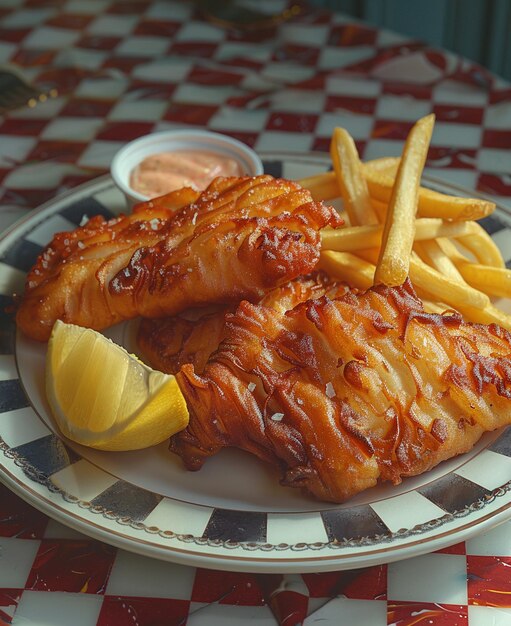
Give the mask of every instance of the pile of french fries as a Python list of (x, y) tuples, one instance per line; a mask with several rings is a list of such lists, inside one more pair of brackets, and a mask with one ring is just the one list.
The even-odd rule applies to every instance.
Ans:
[(322, 234), (322, 249), (320, 267), (332, 276), (362, 290), (376, 284), (399, 286), (409, 277), (427, 311), (439, 313), (457, 310), (469, 321), (488, 324), (496, 323), (511, 331), (511, 317), (496, 306), (493, 299), (511, 297), (511, 270), (506, 269), (501, 253), (493, 241), (476, 220), (491, 214), (495, 209), (494, 203), (481, 199), (446, 195), (421, 186), (421, 178), (434, 126), (434, 115), (429, 115), (419, 120), (410, 131), (400, 158), (383, 158), (361, 163), (353, 138), (344, 128), (336, 128), (333, 134), (330, 151), (334, 170), (299, 180), (302, 186), (310, 190), (314, 199), (328, 201), (342, 196), (346, 227), (339, 229), (323, 229)]

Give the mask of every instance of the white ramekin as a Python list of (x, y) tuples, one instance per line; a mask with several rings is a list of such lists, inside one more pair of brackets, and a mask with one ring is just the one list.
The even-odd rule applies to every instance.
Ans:
[(263, 164), (256, 152), (241, 142), (225, 135), (204, 130), (184, 129), (156, 132), (143, 136), (126, 144), (113, 158), (110, 169), (113, 180), (126, 197), (129, 205), (148, 200), (148, 197), (130, 188), (130, 176), (133, 169), (146, 157), (155, 154), (178, 150), (203, 150), (234, 158), (239, 164), (244, 175), (253, 176), (263, 174)]

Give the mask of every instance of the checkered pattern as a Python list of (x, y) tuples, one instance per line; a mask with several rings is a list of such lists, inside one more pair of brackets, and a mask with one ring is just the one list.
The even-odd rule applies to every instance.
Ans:
[(240, 624), (255, 618), (261, 624), (312, 624), (318, 621), (335, 625), (341, 613), (347, 624), (374, 626), (425, 624), (436, 626), (479, 626), (511, 623), (511, 580), (508, 573), (511, 562), (511, 521), (468, 541), (438, 552), (395, 563), (350, 571), (300, 575), (246, 574), (192, 568), (138, 556), (89, 539), (39, 514), (4, 487), (0, 486), (0, 547), (2, 558), (0, 573), (0, 623), (17, 625), (28, 623), (58, 626), (122, 626), (126, 624), (175, 626)]
[(306, 10), (273, 32), (243, 34), (218, 27), (204, 20), (192, 3), (167, 0), (142, 0), (127, 3), (121, 0), (71, 0), (57, 4), (48, 0), (15, 0), (0, 11), (0, 61), (17, 63), (33, 81), (57, 88), (62, 96), (35, 107), (10, 113), (0, 121), (0, 196), (1, 204), (34, 207), (57, 193), (107, 169), (113, 154), (126, 141), (155, 130), (187, 126), (206, 127), (238, 138), (259, 150), (327, 151), (333, 127), (344, 125), (355, 138), (363, 158), (398, 154), (412, 122), (433, 110), (438, 118), (427, 168), (442, 177), (447, 169), (449, 180), (499, 197), (511, 196), (511, 130), (511, 88), (481, 68), (448, 54), (391, 33), (353, 23), (341, 15)]
[[(345, 126), (353, 136), (364, 159), (399, 154), (405, 136), (415, 119), (432, 111), (438, 117), (427, 167), (430, 174), (491, 195), (509, 206), (511, 194), (511, 87), (482, 69), (454, 56), (389, 33), (351, 22), (342, 16), (304, 9), (294, 20), (283, 24), (274, 32), (244, 34), (219, 28), (202, 18), (192, 3), (167, 0), (13, 0), (0, 6), (0, 62), (20, 65), (29, 79), (58, 89), (60, 96), (30, 109), (24, 108), (0, 118), (0, 199), (3, 213), (32, 208), (66, 189), (107, 170), (113, 154), (127, 141), (154, 130), (191, 126), (203, 127), (235, 136), (260, 151), (327, 151), (333, 127)], [(79, 535), (51, 521), (0, 486), (0, 623), (120, 626), (126, 624), (239, 624), (254, 618), (261, 624), (339, 623), (368, 625), (405, 624), (460, 625), (511, 624), (511, 536), (509, 523), (467, 542), (443, 551), (402, 562), (354, 571), (297, 576), (230, 574), (163, 563), (128, 554)], [(494, 235), (502, 249), (511, 251), (509, 232), (505, 228)]]

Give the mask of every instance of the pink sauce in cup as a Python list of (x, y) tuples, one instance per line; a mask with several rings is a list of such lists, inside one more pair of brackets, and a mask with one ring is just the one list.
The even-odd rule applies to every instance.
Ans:
[(213, 179), (219, 176), (241, 176), (243, 172), (238, 162), (233, 158), (212, 152), (188, 150), (180, 150), (151, 155), (142, 160), (140, 164), (130, 173), (130, 185), (133, 190), (150, 198), (156, 197), (183, 187), (191, 187), (196, 190), (203, 191)]

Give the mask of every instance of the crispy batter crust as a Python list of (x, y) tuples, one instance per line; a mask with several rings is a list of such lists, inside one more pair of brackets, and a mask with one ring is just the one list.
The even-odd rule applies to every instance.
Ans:
[(257, 300), (270, 288), (311, 271), (319, 260), (320, 242), (319, 230), (325, 226), (340, 226), (342, 221), (333, 209), (313, 201), (310, 193), (295, 183), (267, 176), (234, 178), (217, 178), (199, 197), (191, 190), (182, 190), (138, 206), (133, 214), (106, 221), (98, 216), (71, 233), (59, 233), (41, 255), (27, 278), (26, 288), (17, 313), (17, 323), (26, 334), (35, 339), (46, 340), (56, 319), (98, 329), (135, 316), (158, 317), (175, 314), (187, 307), (222, 302), (234, 302), (244, 298)]
[[(189, 311), (177, 316), (158, 319), (145, 318), (141, 321), (137, 335), (137, 342), (141, 357), (154, 368), (167, 373), (176, 374), (185, 363), (193, 364), (195, 373), (201, 373), (212, 353), (216, 350), (226, 334), (225, 316), (236, 311), (236, 306), (222, 306), (213, 310), (204, 309)], [(314, 298), (318, 298), (328, 293), (332, 297), (341, 295), (349, 289), (346, 285), (334, 282), (325, 274), (319, 272), (306, 277), (300, 277), (270, 291), (261, 298), (260, 304), (281, 313), (293, 308), (299, 303)]]
[(320, 499), (341, 502), (384, 479), (398, 484), (403, 477), (422, 473), (445, 459), (469, 450), (483, 432), (511, 423), (511, 335), (500, 327), (465, 323), (457, 314), (434, 315), (425, 313), (409, 282), (400, 288), (375, 287), (360, 295), (350, 292), (334, 300), (327, 297), (307, 301), (286, 313), (276, 314), (275, 309), (243, 302), (227, 320), (228, 328), (224, 341), (199, 375), (187, 364), (177, 376), (192, 413), (189, 427), (171, 440), (171, 449), (180, 455), (189, 469), (198, 469), (206, 458), (225, 446), (237, 446), (278, 467), (284, 485), (303, 488)]

